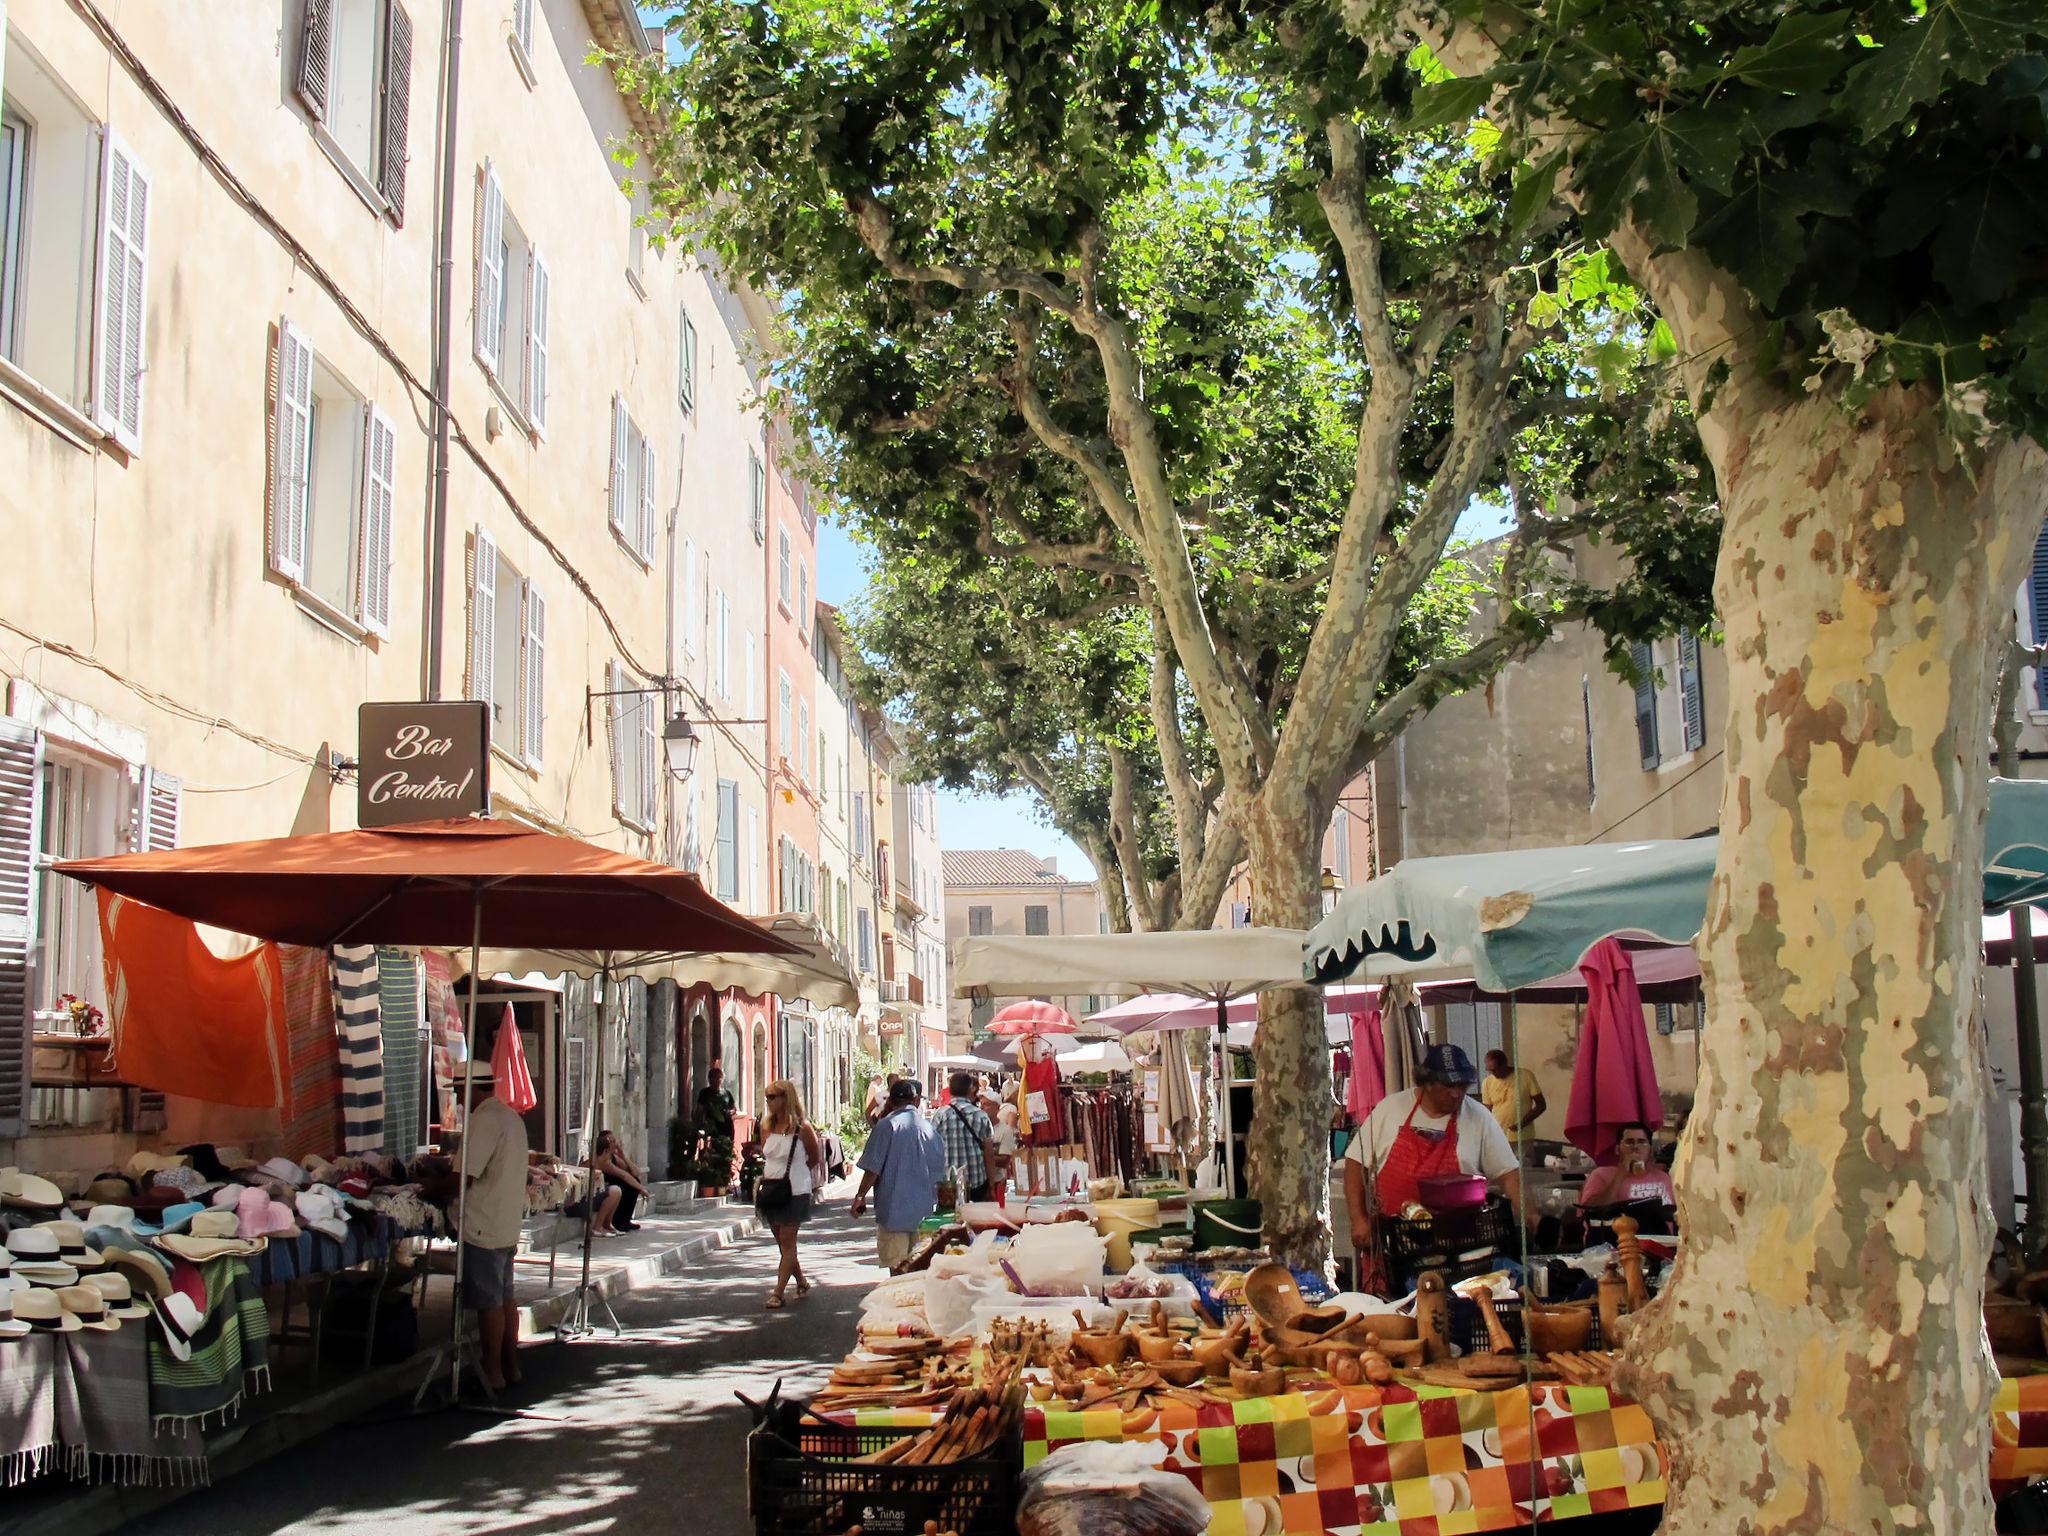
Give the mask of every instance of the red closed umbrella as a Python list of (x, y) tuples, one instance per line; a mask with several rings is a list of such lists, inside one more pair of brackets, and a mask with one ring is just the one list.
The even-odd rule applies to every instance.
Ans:
[(1654, 1131), (1663, 1123), (1663, 1110), (1643, 1016), (1643, 1008), (1629, 953), (1611, 936), (1593, 947), (1578, 966), (1587, 983), (1588, 999), (1566, 1118), (1565, 1137), (1604, 1165), (1613, 1162), (1619, 1125), (1639, 1121)]
[(1033, 999), (1009, 1004), (994, 1014), (988, 1026), (992, 1034), (1017, 1036), (1077, 1032), (1078, 1024), (1066, 1011), (1049, 1002)]
[(522, 1039), (512, 1004), (506, 1002), (492, 1053), (493, 1092), (516, 1112), (523, 1114), (534, 1108), (538, 1101), (524, 1052)]

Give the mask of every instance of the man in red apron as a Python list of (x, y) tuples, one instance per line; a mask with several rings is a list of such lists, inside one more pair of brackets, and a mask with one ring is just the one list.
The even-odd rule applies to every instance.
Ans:
[(1456, 1045), (1430, 1046), (1417, 1066), (1414, 1088), (1388, 1095), (1376, 1106), (1348, 1147), (1345, 1160), (1346, 1201), (1354, 1243), (1362, 1254), (1360, 1288), (1370, 1291), (1385, 1278), (1375, 1272), (1374, 1216), (1398, 1216), (1419, 1200), (1421, 1179), (1479, 1174), (1494, 1182), (1521, 1213), (1521, 1175), (1516, 1153), (1494, 1116), (1468, 1095), (1478, 1075), (1468, 1056)]

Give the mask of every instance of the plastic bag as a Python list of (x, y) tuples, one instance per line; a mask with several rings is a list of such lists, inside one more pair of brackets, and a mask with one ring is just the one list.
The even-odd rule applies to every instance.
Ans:
[(1007, 1281), (1000, 1276), (983, 1274), (931, 1278), (926, 1287), (925, 1313), (935, 1335), (949, 1337), (972, 1331), (975, 1308), (984, 1301), (999, 1303), (1012, 1297)]
[(885, 1280), (868, 1293), (860, 1302), (860, 1310), (864, 1313), (882, 1309), (908, 1310), (923, 1312), (927, 1310), (928, 1277), (924, 1275), (912, 1275)]
[(859, 1324), (859, 1336), (863, 1339), (925, 1337), (931, 1336), (933, 1330), (926, 1314), (921, 1310), (880, 1307), (863, 1312)]
[(986, 1276), (998, 1273), (997, 1233), (985, 1231), (977, 1236), (963, 1254), (935, 1254), (927, 1274), (933, 1277), (967, 1275)]
[(1009, 1272), (1026, 1292), (1038, 1294), (1080, 1294), (1103, 1275), (1108, 1240), (1084, 1222), (1028, 1226), (1011, 1239), (1005, 1261)]
[(1092, 1441), (1061, 1447), (1024, 1475), (1017, 1517), (1018, 1536), (1198, 1536), (1209, 1529), (1211, 1508), (1186, 1477), (1160, 1469), (1167, 1449), (1159, 1440), (1119, 1443)]
[[(1104, 1301), (1119, 1312), (1131, 1315), (1140, 1322), (1148, 1321), (1155, 1304), (1161, 1306), (1168, 1318), (1191, 1318), (1196, 1316), (1199, 1294), (1191, 1279), (1175, 1274), (1158, 1275), (1141, 1265), (1134, 1265), (1129, 1272), (1111, 1283), (1104, 1292)], [(1120, 1287), (1133, 1286), (1151, 1293), (1142, 1295), (1119, 1294)]]

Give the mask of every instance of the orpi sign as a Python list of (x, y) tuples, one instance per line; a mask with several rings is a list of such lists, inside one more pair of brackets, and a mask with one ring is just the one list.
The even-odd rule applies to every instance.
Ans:
[(368, 828), (458, 817), (488, 810), (488, 704), (474, 701), (426, 703), (365, 703), (359, 706), (358, 826)]

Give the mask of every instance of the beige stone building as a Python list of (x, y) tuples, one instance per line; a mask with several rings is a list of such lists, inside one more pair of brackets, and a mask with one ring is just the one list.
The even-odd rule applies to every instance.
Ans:
[[(1109, 931), (1098, 883), (1060, 874), (1056, 859), (1042, 858), (1018, 849), (947, 850), (943, 854), (944, 931), (948, 948), (962, 939), (987, 935), (1024, 936), (1094, 934)], [(971, 1045), (992, 1014), (1011, 998), (973, 999), (954, 997), (946, 1002), (949, 1048), (956, 1053)], [(1112, 998), (1077, 995), (1048, 998), (1079, 1020), (1111, 1002)]]
[[(187, 7), (0, 0), (0, 465), (0, 675), (0, 1162), (17, 1136), (70, 1139), (48, 1157), (90, 1159), (135, 1124), (134, 1095), (32, 1093), (24, 1079), (29, 1031), (50, 1023), (59, 993), (99, 993), (91, 901), (43, 869), (55, 857), (352, 826), (358, 703), (470, 696), (491, 705), (491, 801), (496, 812), (692, 868), (743, 909), (767, 903), (764, 750), (759, 728), (713, 726), (687, 786), (661, 771), (660, 734), (669, 715), (760, 718), (766, 441), (752, 405), (751, 338), (767, 311), (699, 265), (652, 249), (614, 151), (636, 133), (634, 110), (588, 57), (595, 47), (653, 47), (627, 0), (471, 0), (453, 80), (441, 6), (375, 1), (214, 0), (197, 26)], [(611, 1097), (630, 1144), (655, 1146), (674, 1099), (677, 1030), (643, 1000), (615, 1050)], [(436, 361), (446, 368), (447, 452), (437, 457)]]

